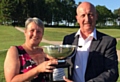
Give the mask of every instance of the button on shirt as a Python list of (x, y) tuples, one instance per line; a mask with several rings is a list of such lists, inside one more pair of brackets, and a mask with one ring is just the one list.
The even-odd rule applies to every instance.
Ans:
[(74, 82), (85, 82), (85, 74), (87, 63), (88, 58), (89, 54), (89, 49), (93, 38), (97, 39), (96, 38), (96, 29), (94, 29), (94, 31), (85, 39), (82, 38), (80, 31), (80, 28), (76, 34), (76, 36), (79, 35), (79, 37), (78, 46), (83, 46), (80, 48), (78, 47), (77, 50), (76, 54), (74, 67), (73, 78)]

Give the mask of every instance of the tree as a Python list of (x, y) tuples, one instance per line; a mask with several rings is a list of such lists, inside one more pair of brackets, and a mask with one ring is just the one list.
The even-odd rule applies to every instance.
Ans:
[(4, 2), (0, 1), (0, 24), (2, 24), (3, 18), (3, 10), (2, 12), (3, 9), (3, 5), (2, 7), (3, 3)]
[(120, 8), (116, 9), (115, 9), (113, 13), (114, 15), (115, 24), (117, 24), (117, 20), (119, 23), (119, 27), (120, 25)]
[(75, 8), (76, 10), (75, 1), (73, 0), (45, 0), (46, 6), (49, 12), (49, 14), (48, 12), (46, 18), (47, 16), (47, 21), (48, 19), (48, 13), (50, 17), (49, 18), (51, 19), (51, 23), (54, 22), (55, 22), (57, 26), (59, 23), (60, 22), (63, 20), (69, 23), (69, 22), (73, 22), (73, 19), (75, 22)]
[(5, 24), (7, 24), (10, 19), (10, 8), (7, 7), (11, 7), (11, 4), (9, 4), (9, 0), (1, 0), (1, 18), (2, 20), (1, 21)]
[(0, 7), (1, 10), (0, 15), (1, 21), (15, 21), (19, 22), (20, 25), (24, 25), (25, 20), (27, 19), (25, 18), (32, 17), (37, 17), (44, 21), (48, 24), (53, 23), (51, 22), (55, 22), (57, 26), (63, 19), (69, 26), (69, 23), (72, 23), (76, 21), (75, 19), (76, 5), (74, 0), (1, 0)]
[(77, 20), (75, 19), (76, 11), (76, 5), (74, 0), (64, 0), (62, 1), (63, 7), (64, 14), (63, 12), (64, 15), (61, 16), (63, 16), (63, 20), (67, 21), (66, 22), (67, 25), (67, 22), (69, 27), (69, 23), (73, 23)]
[(101, 26), (105, 25), (105, 23), (107, 20), (108, 19), (110, 18), (110, 20), (113, 16), (112, 12), (110, 12), (112, 11), (108, 9), (104, 6), (97, 5), (96, 8), (98, 15), (98, 19), (97, 23)]
[(116, 9), (112, 12), (117, 16), (120, 16), (120, 8)]

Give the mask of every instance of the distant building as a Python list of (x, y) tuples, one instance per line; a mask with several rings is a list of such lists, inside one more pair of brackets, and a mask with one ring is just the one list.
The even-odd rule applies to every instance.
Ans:
[(114, 23), (115, 21), (117, 25), (120, 26), (120, 17), (119, 17), (113, 21), (112, 20), (111, 18), (107, 18), (105, 24), (106, 26), (110, 26), (114, 25)]

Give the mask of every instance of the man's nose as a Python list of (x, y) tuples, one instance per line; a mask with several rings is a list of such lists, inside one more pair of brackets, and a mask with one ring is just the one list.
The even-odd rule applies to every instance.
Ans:
[(85, 17), (85, 21), (88, 22), (89, 20), (89, 16), (87, 14)]

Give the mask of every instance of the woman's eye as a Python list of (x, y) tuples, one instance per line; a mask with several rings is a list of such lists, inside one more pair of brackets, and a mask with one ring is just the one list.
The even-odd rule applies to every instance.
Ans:
[(34, 30), (29, 30), (32, 32), (34, 32)]
[(37, 33), (41, 33), (41, 31), (37, 31)]

